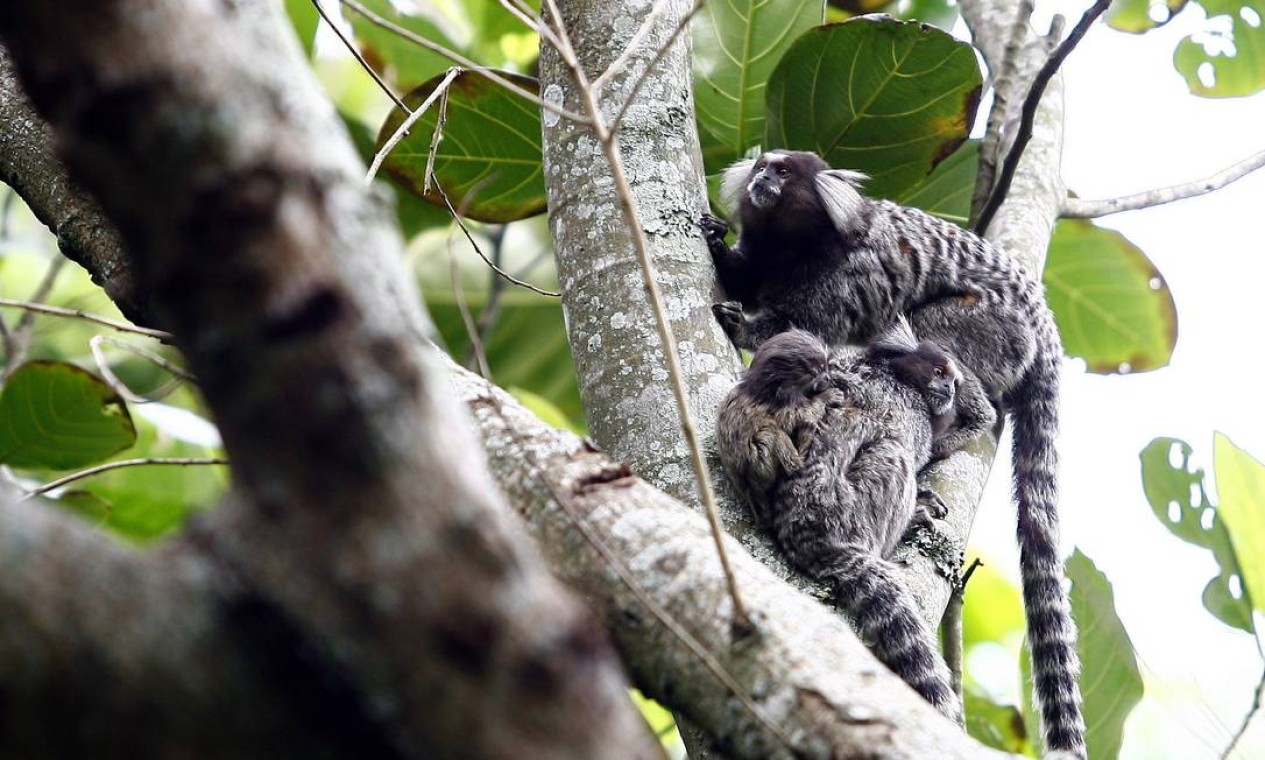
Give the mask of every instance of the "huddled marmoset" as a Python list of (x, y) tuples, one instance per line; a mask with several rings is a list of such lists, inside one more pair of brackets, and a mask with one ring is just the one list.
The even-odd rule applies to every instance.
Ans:
[(793, 326), (822, 337), (831, 347), (868, 342), (907, 314), (915, 333), (944, 347), (979, 380), (987, 394), (1013, 422), (1013, 469), (1023, 592), (1037, 698), (1048, 749), (1085, 756), (1084, 724), (1081, 716), (1075, 629), (1063, 585), (1064, 575), (1058, 548), (1057, 434), (1061, 344), (1039, 280), (1007, 254), (968, 231), (920, 211), (862, 195), (858, 188), (865, 175), (833, 169), (812, 152), (776, 151), (734, 165), (725, 174), (721, 192), (736, 202), (741, 228), (736, 249), (724, 244), (727, 223), (706, 215), (703, 227), (723, 290), (735, 301), (714, 306), (715, 315), (736, 345), (751, 349)]
[[(728, 474), (796, 569), (828, 583), (856, 621), (857, 630), (877, 657), (945, 715), (960, 720), (961, 707), (932, 634), (887, 558), (915, 519), (927, 520), (926, 506), (917, 503), (917, 473), (932, 457), (935, 437), (967, 443), (994, 423), (992, 405), (975, 383), (966, 383), (952, 358), (933, 342), (917, 342), (903, 321), (863, 352), (852, 351), (832, 361), (824, 343), (807, 332), (792, 329), (761, 344), (747, 373), (722, 403), (717, 430), (718, 451)], [(974, 421), (969, 431), (961, 422)]]

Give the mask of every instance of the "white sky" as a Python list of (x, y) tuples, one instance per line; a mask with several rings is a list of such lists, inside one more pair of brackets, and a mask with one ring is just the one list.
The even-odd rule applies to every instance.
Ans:
[[(1259, 328), (1265, 295), (1265, 247), (1261, 233), (1265, 202), (1265, 169), (1209, 196), (1105, 218), (1098, 223), (1121, 231), (1153, 260), (1171, 287), (1179, 314), (1179, 339), (1169, 368), (1127, 377), (1091, 377), (1070, 363), (1065, 373), (1061, 440), (1065, 550), (1079, 546), (1113, 582), (1118, 610), (1138, 652), (1148, 692), (1127, 725), (1121, 758), (1218, 758), (1247, 711), (1263, 666), (1250, 637), (1213, 619), (1199, 600), (1204, 586), (1217, 570), (1209, 552), (1176, 539), (1154, 517), (1142, 493), (1138, 452), (1156, 436), (1175, 436), (1193, 445), (1196, 465), (1211, 470), (1213, 431), (1220, 431), (1258, 458), (1265, 458), (1265, 416), (1259, 395), (1265, 356), (1247, 330)], [(1265, 148), (1265, 93), (1246, 99), (1211, 100), (1192, 96), (1170, 62), (1177, 41), (1204, 25), (1202, 10), (1192, 4), (1169, 25), (1141, 36), (1126, 35), (1097, 24), (1065, 63), (1066, 137), (1062, 169), (1068, 186), (1084, 198), (1105, 198), (1202, 178)], [(999, 457), (972, 539), (972, 550), (1017, 578), (1007, 457)], [(1047, 28), (1051, 12), (1062, 12), (1071, 28), (1089, 1), (1037, 2), (1036, 28)], [(1234, 758), (1265, 757), (1265, 717), (1258, 716)]]

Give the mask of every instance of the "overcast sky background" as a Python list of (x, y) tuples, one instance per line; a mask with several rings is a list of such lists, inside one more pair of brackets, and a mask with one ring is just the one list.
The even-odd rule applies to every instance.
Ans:
[[(1261, 402), (1265, 365), (1265, 342), (1259, 335), (1265, 283), (1265, 169), (1213, 194), (1151, 209), (1105, 217), (1098, 224), (1121, 231), (1153, 260), (1170, 286), (1178, 309), (1179, 337), (1169, 368), (1125, 377), (1090, 376), (1070, 361), (1064, 374), (1061, 448), (1065, 550), (1079, 546), (1112, 581), (1119, 613), (1137, 649), (1148, 692), (1127, 725), (1121, 758), (1218, 758), (1248, 709), (1263, 667), (1252, 638), (1215, 620), (1201, 605), (1201, 590), (1217, 571), (1211, 553), (1175, 538), (1155, 519), (1142, 492), (1138, 454), (1155, 436), (1181, 437), (1193, 447), (1195, 464), (1211, 471), (1214, 430), (1222, 432), (1259, 459), (1265, 458), (1265, 416)], [(1064, 64), (1066, 121), (1063, 173), (1068, 186), (1084, 198), (1106, 198), (1202, 178), (1265, 148), (1265, 93), (1250, 98), (1213, 100), (1192, 96), (1171, 62), (1179, 39), (1206, 26), (1202, 9), (1192, 4), (1167, 26), (1136, 37), (1097, 24)], [(1013, 508), (1008, 495), (1008, 457), (999, 457), (972, 539), (972, 548), (1013, 577), (1017, 577)], [(1035, 28), (1046, 29), (1052, 12), (1061, 12), (1072, 26), (1090, 2), (1037, 2)], [(1234, 757), (1265, 758), (1265, 717), (1258, 715)]]

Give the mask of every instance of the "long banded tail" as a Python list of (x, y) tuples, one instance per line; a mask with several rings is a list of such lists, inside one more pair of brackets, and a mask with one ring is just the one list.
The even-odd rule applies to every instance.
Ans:
[(831, 581), (840, 600), (852, 614), (859, 634), (875, 656), (937, 709), (951, 719), (961, 723), (962, 707), (952, 686), (950, 671), (936, 648), (936, 639), (919, 615), (912, 598), (901, 583), (891, 563), (858, 546), (841, 547), (825, 577)]
[(1082, 758), (1086, 756), (1085, 728), (1081, 713), (1081, 698), (1077, 683), (1080, 667), (1076, 647), (1076, 631), (1063, 583), (1065, 575), (1059, 552), (1059, 536), (1056, 434), (1058, 425), (1060, 355), (1056, 339), (1052, 347), (1041, 350), (1025, 379), (1007, 401), (1013, 424), (1013, 454), (1014, 494), (1017, 504), (1021, 576), (1033, 670), (1034, 692), (1042, 720), (1046, 750), (1066, 752)]

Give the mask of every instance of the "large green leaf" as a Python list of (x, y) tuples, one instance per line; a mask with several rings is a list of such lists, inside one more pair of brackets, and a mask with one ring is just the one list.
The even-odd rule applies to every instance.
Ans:
[(1242, 594), (1253, 609), (1265, 613), (1265, 466), (1246, 452), (1236, 446), (1225, 436), (1217, 433), (1214, 444), (1214, 465), (1219, 502), (1217, 513), (1222, 520), (1239, 563)]
[(1104, 373), (1148, 371), (1167, 365), (1177, 337), (1177, 312), (1170, 292), (1161, 275), (1144, 253), (1118, 232), (1103, 229), (1086, 220), (1061, 220), (1056, 224), (1043, 277), (1050, 306), (1054, 312), (1067, 354), (1085, 359), (1090, 372)]
[(921, 182), (896, 198), (902, 204), (916, 207), (964, 227), (968, 224), (972, 197), (978, 172), (980, 142), (976, 140), (969, 140), (937, 166), (933, 172)]
[[(354, 11), (346, 8), (345, 13), (350, 22), (362, 52), (376, 70), (391, 75), (402, 90), (411, 90), (442, 72), (451, 65), (450, 61), (387, 29), (382, 28)], [(441, 30), (438, 18), (402, 13), (388, 0), (360, 0), (361, 4), (377, 15), (421, 37), (440, 44), (451, 50), (461, 49)]]
[(817, 27), (802, 35), (786, 52), (769, 81), (764, 146), (816, 151), (835, 167), (859, 170), (872, 176), (866, 187), (871, 194), (895, 198), (913, 188), (965, 140), (975, 115), (981, 89), (981, 76), (973, 49), (943, 31), (926, 25), (884, 18), (862, 17), (839, 24)]
[(1190, 470), (1191, 447), (1183, 441), (1172, 438), (1155, 438), (1140, 454), (1143, 486), (1146, 497), (1156, 517), (1176, 536), (1194, 545), (1209, 549), (1219, 566), (1219, 574), (1208, 582), (1201, 597), (1205, 606), (1216, 618), (1229, 625), (1252, 633), (1251, 601), (1243, 592), (1242, 575), (1235, 549), (1219, 512), (1208, 499), (1204, 483), (1204, 470)]
[[(456, 210), (461, 210), (466, 217), (482, 221), (501, 223), (529, 217), (544, 211), (546, 202), (542, 157), (540, 113), (535, 105), (474, 73), (464, 72), (453, 79), (449, 87), (448, 117), (433, 166), (437, 180)], [(390, 153), (383, 165), (385, 171), (412, 192), (442, 207), (443, 199), (435, 187), (424, 193), (424, 179), (431, 141), (439, 109), (435, 103)], [(438, 76), (412, 92), (405, 99), (411, 108), (417, 108), (442, 80)], [(402, 113), (394, 110), (380, 129), (377, 145), (382, 147), (403, 121)], [(503, 71), (503, 75), (532, 92), (536, 90), (536, 80)]]
[(1132, 643), (1116, 613), (1112, 585), (1085, 554), (1076, 549), (1065, 565), (1071, 583), (1070, 603), (1079, 631), (1078, 649), (1082, 665), (1081, 687), (1086, 725), (1086, 739), (1091, 760), (1111, 760), (1119, 756), (1124, 721), (1143, 696), (1143, 685)]
[[(1080, 686), (1083, 699), (1082, 711), (1086, 721), (1086, 739), (1089, 760), (1115, 760), (1119, 753), (1123, 724), (1142, 696), (1143, 686), (1132, 643), (1115, 611), (1113, 590), (1106, 578), (1086, 555), (1076, 550), (1066, 563), (1066, 572), (1072, 583), (1069, 595), (1072, 612), (1079, 630), (1077, 649), (1082, 667)], [(1024, 721), (1030, 736), (1039, 736), (1039, 720), (1033, 699), (1030, 648), (1025, 640), (1020, 660), (1024, 699)]]
[[(719, 163), (730, 163), (764, 138), (765, 90), (771, 74), (783, 54), (800, 34), (823, 21), (823, 0), (732, 0), (728, 2), (706, 3), (692, 23), (694, 90), (697, 117), (705, 155)], [(713, 172), (721, 166), (708, 166)]]
[(1192, 94), (1208, 97), (1230, 97), (1251, 95), (1265, 88), (1265, 21), (1265, 0), (1199, 0), (1209, 18), (1202, 32), (1181, 39), (1174, 52), (1174, 65), (1185, 78)]
[(90, 373), (72, 364), (50, 361), (32, 361), (23, 365), (10, 375), (0, 395), (0, 463), (22, 468), (69, 469), (93, 464), (132, 445), (136, 437), (135, 429), (123, 400), (104, 382)]
[(1166, 24), (1187, 5), (1188, 0), (1167, 0), (1163, 3), (1152, 0), (1115, 0), (1106, 13), (1104, 18), (1111, 27), (1120, 31), (1131, 33), (1142, 33)]

